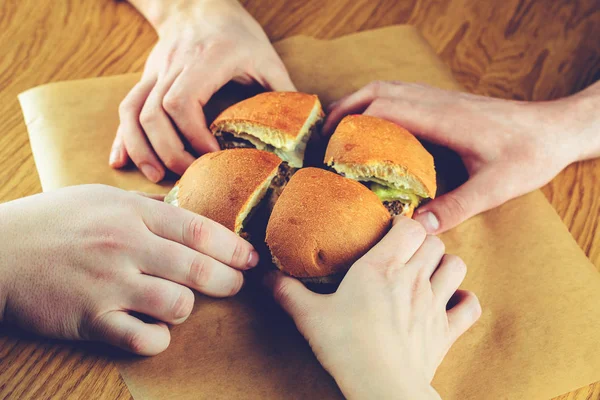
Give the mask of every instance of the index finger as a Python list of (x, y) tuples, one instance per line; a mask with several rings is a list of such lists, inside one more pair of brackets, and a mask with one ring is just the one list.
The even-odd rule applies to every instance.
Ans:
[(196, 151), (202, 154), (220, 149), (217, 141), (208, 128), (203, 108), (214, 94), (234, 77), (236, 60), (222, 54), (211, 52), (202, 61), (190, 66), (186, 66), (182, 72), (177, 78), (165, 96), (163, 106), (182, 134)]
[(344, 116), (351, 114), (358, 114), (363, 113), (376, 98), (389, 95), (393, 84), (386, 82), (378, 81), (374, 81), (355, 92), (343, 97), (329, 106), (329, 112), (322, 131), (325, 136), (330, 136), (333, 132), (335, 128)]
[(247, 242), (230, 230), (212, 220), (189, 211), (160, 202), (142, 198), (142, 219), (149, 230), (156, 235), (171, 241), (177, 242), (217, 260), (231, 267), (241, 270), (251, 268), (257, 265), (259, 256), (251, 244)]

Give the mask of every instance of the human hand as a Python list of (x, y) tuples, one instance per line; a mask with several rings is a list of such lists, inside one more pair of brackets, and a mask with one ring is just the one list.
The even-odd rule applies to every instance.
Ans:
[(157, 182), (163, 179), (166, 168), (181, 175), (196, 158), (185, 149), (182, 139), (187, 141), (195, 151), (201, 154), (219, 149), (218, 143), (207, 127), (203, 108), (214, 93), (229, 81), (245, 84), (257, 83), (269, 90), (294, 91), (294, 86), (283, 63), (260, 26), (236, 0), (174, 0), (169, 2), (146, 0), (130, 0), (147, 17), (159, 34), (159, 40), (148, 58), (141, 80), (129, 93), (119, 107), (120, 122), (112, 148), (109, 163), (113, 168), (121, 168), (131, 160), (150, 181)]
[[(457, 290), (466, 273), (466, 266), (459, 257), (444, 254), (445, 248), (441, 240), (434, 236), (428, 236), (420, 223), (404, 217), (395, 217), (392, 229), (378, 244), (352, 266), (336, 292), (329, 295), (319, 295), (308, 290), (297, 280), (278, 272), (268, 275), (266, 281), (276, 300), (292, 317), (325, 369), (329, 371), (346, 397), (353, 399), (392, 398), (421, 399), (439, 399), (431, 384), (434, 373), (452, 344), (480, 317), (481, 309), (476, 296), (469, 291)], [(447, 311), (448, 303), (453, 296), (452, 307)]]
[[(211, 296), (221, 297), (235, 295), (243, 284), (242, 270), (255, 266), (259, 258), (251, 245), (221, 225), (185, 210), (148, 198), (114, 188), (97, 185), (89, 185), (69, 188), (25, 198), (0, 205), (0, 242), (2, 246), (0, 259), (0, 320), (45, 336), (74, 340), (100, 340), (142, 355), (154, 355), (164, 350), (171, 340), (167, 324), (180, 324), (190, 315), (194, 301), (194, 295), (189, 287)], [(156, 323), (144, 322), (131, 313), (141, 314), (157, 319)]]
[(452, 149), (460, 155), (469, 173), (469, 180), (460, 187), (429, 202), (417, 210), (414, 218), (422, 223), (429, 233), (441, 233), (475, 215), (542, 186), (547, 183), (569, 164), (575, 161), (600, 155), (600, 119), (596, 116), (600, 101), (600, 85), (574, 96), (553, 102), (517, 102), (443, 90), (423, 85), (394, 82), (374, 82), (330, 105), (330, 112), (323, 131), (330, 134), (345, 114), (362, 113), (386, 119), (401, 125), (420, 138)]

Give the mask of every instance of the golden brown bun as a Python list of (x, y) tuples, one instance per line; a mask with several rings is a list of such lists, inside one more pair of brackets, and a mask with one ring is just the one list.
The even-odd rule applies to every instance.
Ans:
[(390, 227), (391, 217), (376, 195), (362, 184), (321, 169), (305, 168), (295, 173), (285, 188), (274, 208), (267, 227), (266, 242), (273, 256), (274, 262), (281, 270), (295, 277), (306, 278), (326, 277), (345, 273), (351, 265), (383, 237)]
[[(237, 131), (249, 127), (263, 128), (260, 134), (254, 135), (266, 143), (273, 144), (276, 148), (285, 147), (293, 147), (301, 133), (306, 133), (312, 124), (324, 116), (318, 97), (314, 95), (297, 92), (266, 92), (247, 99), (233, 105), (222, 112), (211, 125), (211, 130), (214, 132), (227, 126)], [(307, 124), (307, 120), (316, 113), (314, 120)]]
[(245, 217), (260, 200), (278, 170), (281, 161), (278, 157), (271, 153), (254, 149), (230, 149), (206, 154), (196, 160), (186, 171), (178, 182), (177, 205), (213, 220), (223, 225), (238, 234), (242, 228)]
[(327, 165), (332, 166), (339, 172), (343, 172), (349, 178), (363, 180), (372, 176), (396, 186), (410, 187), (422, 197), (434, 198), (437, 187), (433, 157), (410, 132), (394, 123), (379, 118), (362, 115), (349, 115), (340, 122), (328, 145), (324, 161)]

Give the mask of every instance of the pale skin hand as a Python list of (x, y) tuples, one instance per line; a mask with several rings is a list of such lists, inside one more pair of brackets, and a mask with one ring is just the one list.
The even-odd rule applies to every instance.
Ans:
[[(0, 320), (39, 334), (62, 339), (103, 341), (138, 354), (153, 355), (166, 349), (170, 341), (168, 324), (180, 324), (190, 315), (195, 298), (190, 288), (211, 296), (222, 297), (233, 295), (239, 291), (243, 283), (242, 271), (257, 265), (258, 256), (251, 245), (221, 225), (192, 213), (140, 195), (101, 185), (85, 185), (60, 190), (18, 200), (0, 205), (2, 251), (0, 256)], [(135, 317), (132, 312), (156, 318), (157, 323), (147, 323)]]
[[(458, 289), (466, 274), (466, 266), (459, 257), (444, 254), (445, 248), (441, 240), (434, 236), (427, 235), (421, 224), (404, 217), (397, 217), (391, 230), (376, 246), (352, 266), (336, 293), (329, 295), (319, 295), (308, 290), (298, 281), (279, 272), (267, 276), (266, 282), (281, 305), (293, 318), (300, 332), (305, 336), (323, 367), (333, 376), (345, 396), (350, 399), (440, 399), (431, 384), (435, 372), (451, 345), (481, 316), (481, 307), (474, 293)], [(445, 309), (452, 296), (454, 305), (449, 310)]]
[(148, 59), (141, 80), (124, 99), (119, 108), (120, 122), (113, 145), (109, 162), (113, 168), (121, 168), (131, 160), (150, 181), (157, 182), (162, 180), (167, 169), (181, 175), (196, 158), (183, 148), (186, 141), (199, 154), (219, 150), (218, 144), (208, 128), (202, 108), (217, 90), (230, 81), (246, 84), (258, 83), (268, 90), (285, 91), (296, 91), (284, 65), (260, 26), (236, 0), (129, 0), (145, 16), (158, 32), (159, 40)]
[(551, 102), (517, 102), (443, 90), (421, 85), (396, 82), (373, 82), (362, 89), (333, 103), (324, 128), (325, 135), (331, 134), (341, 119), (348, 114), (363, 113), (392, 121), (406, 128), (422, 139), (451, 148), (461, 156), (470, 177), (467, 182), (455, 190), (437, 198), (416, 211), (415, 218), (424, 225), (429, 233), (436, 234), (450, 229), (473, 216), (540, 187), (552, 180), (561, 170), (571, 163), (600, 156), (600, 84), (595, 85), (576, 95)]

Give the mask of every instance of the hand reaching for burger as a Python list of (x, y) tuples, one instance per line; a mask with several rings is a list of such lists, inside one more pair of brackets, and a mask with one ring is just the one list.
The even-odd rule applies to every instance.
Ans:
[(305, 336), (323, 367), (329, 371), (346, 397), (352, 399), (395, 398), (418, 399), (440, 399), (431, 385), (434, 373), (452, 344), (480, 318), (481, 310), (477, 297), (470, 292), (457, 289), (466, 275), (466, 267), (459, 257), (444, 254), (445, 248), (440, 239), (428, 235), (419, 223), (404, 217), (396, 217), (392, 229), (380, 242), (351, 267), (336, 293), (329, 295), (319, 295), (308, 290), (298, 281), (279, 272), (267, 276), (266, 282), (273, 292), (275, 298), (292, 317), (301, 333)]
[(392, 121), (404, 127), (422, 139), (451, 148), (461, 156), (470, 177), (467, 182), (453, 191), (439, 197), (417, 210), (414, 218), (423, 224), (429, 233), (440, 233), (452, 228), (472, 216), (500, 205), (509, 200), (529, 192), (546, 184), (570, 163), (600, 156), (600, 119), (597, 112), (600, 107), (600, 84), (595, 85), (574, 96), (550, 102), (517, 102), (443, 90), (422, 85), (393, 82), (374, 82), (332, 104), (324, 129), (325, 134), (331, 134), (342, 117), (348, 114), (363, 113)]
[[(210, 296), (222, 297), (235, 295), (243, 284), (242, 270), (255, 266), (259, 258), (251, 245), (217, 223), (188, 211), (145, 197), (117, 189), (98, 185), (67, 188), (22, 199), (0, 205), (0, 241), (3, 245), (0, 254), (0, 320), (42, 335), (63, 339), (104, 341), (132, 352), (147, 355), (157, 354), (169, 346), (170, 336), (167, 324), (180, 324), (189, 316), (195, 300), (190, 287)], [(135, 314), (152, 317), (156, 322), (145, 322)]]
[(131, 160), (150, 181), (157, 182), (162, 180), (167, 169), (181, 175), (196, 158), (183, 147), (185, 141), (199, 154), (219, 150), (218, 143), (208, 129), (202, 108), (215, 92), (230, 81), (246, 84), (257, 83), (269, 90), (284, 91), (294, 91), (295, 87), (290, 79), (285, 67), (260, 26), (236, 0), (129, 0), (145, 16), (158, 32), (159, 40), (148, 58), (141, 80), (124, 99), (119, 108), (120, 122), (113, 145), (109, 162), (112, 167), (121, 168)]

